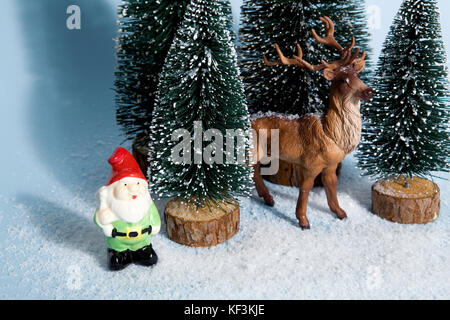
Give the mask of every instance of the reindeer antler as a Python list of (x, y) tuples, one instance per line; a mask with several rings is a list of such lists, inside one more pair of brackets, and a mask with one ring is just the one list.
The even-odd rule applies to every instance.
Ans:
[(275, 44), (275, 48), (278, 54), (279, 58), (277, 61), (269, 61), (264, 55), (263, 57), (265, 64), (269, 66), (284, 65), (295, 65), (313, 72), (313, 71), (317, 71), (322, 69), (326, 67), (323, 65), (313, 66), (304, 60), (303, 59), (303, 52), (299, 44), (296, 45), (298, 53), (296, 57), (294, 54), (294, 59), (290, 59), (285, 57), (278, 45), (279, 44)]
[(354, 46), (355, 46), (356, 42), (355, 38), (353, 36), (350, 46), (345, 49), (337, 42), (334, 36), (335, 28), (333, 21), (328, 17), (326, 16), (324, 17), (320, 17), (319, 19), (325, 24), (326, 32), (326, 36), (325, 38), (319, 37), (314, 28), (311, 30), (314, 38), (315, 38), (315, 40), (322, 44), (327, 45), (334, 48), (339, 51), (342, 57), (344, 55), (346, 51), (351, 51)]
[[(270, 61), (265, 57), (267, 56), (263, 56), (264, 61), (268, 66), (285, 65), (296, 65), (301, 67), (301, 63), (297, 60), (296, 59), (292, 59), (286, 58), (279, 47), (280, 46), (276, 43), (274, 44), (275, 48), (278, 54), (279, 58), (277, 61)], [(302, 54), (300, 48), (299, 54), (300, 55)], [(298, 50), (300, 47), (298, 45)]]
[[(336, 49), (341, 56), (341, 59), (330, 63), (323, 60), (320, 65), (312, 65), (303, 59), (303, 53), (299, 44), (297, 44), (298, 56), (294, 55), (293, 59), (286, 58), (277, 44), (275, 44), (275, 48), (278, 54), (279, 58), (277, 61), (269, 61), (264, 55), (263, 57), (265, 64), (269, 66), (282, 65), (295, 65), (312, 72), (322, 70), (326, 68), (334, 69), (351, 63), (358, 58), (360, 51), (358, 47), (353, 54), (351, 52), (357, 42), (353, 36), (350, 45), (344, 49), (336, 40), (334, 36), (335, 28), (333, 21), (328, 17), (320, 17), (320, 20), (325, 24), (326, 32), (326, 37), (323, 38), (318, 35), (314, 29), (312, 29), (313, 37), (320, 43)], [(366, 54), (365, 50), (359, 59), (365, 59)]]
[(295, 65), (303, 69), (306, 69), (312, 72), (323, 70), (326, 66), (323, 60), (321, 65), (312, 65), (303, 59), (303, 52), (299, 44), (295, 45), (297, 46), (298, 55), (294, 55), (294, 59), (290, 59), (285, 57), (278, 45), (279, 44), (275, 44), (275, 48), (278, 54), (279, 58), (277, 61), (269, 61), (264, 55), (263, 57), (265, 64), (269, 66), (284, 65)]

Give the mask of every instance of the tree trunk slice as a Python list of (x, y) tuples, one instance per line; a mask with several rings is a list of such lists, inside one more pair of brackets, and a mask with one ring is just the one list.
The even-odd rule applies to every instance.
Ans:
[(425, 224), (434, 221), (439, 216), (440, 210), (440, 191), (438, 186), (434, 183), (425, 179), (415, 177), (409, 180), (410, 188), (405, 188), (403, 179), (386, 179), (376, 182), (372, 188), (372, 212), (384, 219), (394, 222), (405, 224)]
[(209, 208), (207, 207), (196, 209), (195, 206), (188, 204), (180, 199), (174, 199), (167, 204), (165, 210), (165, 217), (167, 234), (171, 240), (180, 244), (192, 247), (209, 247), (217, 245), (226, 241), (235, 235), (239, 230), (239, 224), (240, 220), (239, 211), (239, 205), (236, 201), (232, 201), (232, 204), (221, 204), (221, 209), (213, 205)]
[[(279, 159), (279, 170), (277, 174), (269, 176), (263, 176), (264, 179), (272, 183), (285, 186), (298, 187), (300, 186), (300, 174), (301, 168), (299, 165), (290, 163)], [(316, 177), (314, 186), (318, 187), (318, 186), (322, 187), (323, 185), (321, 178), (321, 173)], [(336, 175), (339, 176), (342, 168), (342, 164), (340, 163), (337, 168)]]
[(148, 154), (149, 152), (148, 141), (146, 138), (145, 140), (143, 136), (138, 136), (133, 140), (132, 149), (132, 153), (144, 175), (147, 176), (148, 169), (149, 167)]

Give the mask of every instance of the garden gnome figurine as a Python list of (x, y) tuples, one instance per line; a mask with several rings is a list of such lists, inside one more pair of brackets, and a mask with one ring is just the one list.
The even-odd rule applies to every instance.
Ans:
[(151, 244), (152, 236), (160, 231), (161, 222), (159, 214), (148, 190), (148, 183), (138, 164), (131, 154), (123, 148), (119, 147), (108, 160), (112, 167), (111, 175), (107, 183), (98, 190), (97, 194), (99, 202), (99, 206), (94, 216), (94, 221), (103, 231), (108, 248), (108, 262), (110, 270), (121, 270), (131, 263), (147, 266), (155, 265), (158, 258)]

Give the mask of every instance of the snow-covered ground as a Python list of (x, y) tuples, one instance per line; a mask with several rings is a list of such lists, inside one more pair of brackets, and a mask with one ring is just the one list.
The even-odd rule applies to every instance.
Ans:
[[(358, 172), (353, 169), (354, 160), (351, 156), (345, 162), (339, 185), (339, 197), (350, 218), (341, 222), (328, 211), (324, 190), (314, 189), (309, 200), (309, 217), (312, 227), (310, 231), (301, 231), (297, 224), (294, 213), (297, 195), (297, 189), (270, 185), (276, 201), (275, 208), (268, 208), (255, 196), (241, 201), (241, 231), (226, 243), (213, 248), (201, 249), (183, 247), (170, 241), (164, 231), (154, 239), (154, 246), (160, 258), (159, 264), (150, 269), (133, 265), (118, 274), (106, 271), (106, 250), (101, 232), (93, 225), (92, 216), (96, 205), (93, 195), (82, 191), (100, 183), (98, 178), (107, 176), (108, 172), (100, 169), (95, 176), (87, 177), (85, 183), (73, 191), (63, 184), (54, 185), (51, 194), (39, 197), (27, 193), (4, 201), (14, 215), (4, 227), (7, 237), (2, 242), (0, 272), (2, 285), (0, 298), (35, 298), (186, 299), (361, 299), (428, 299), (435, 298), (448, 299), (450, 295), (450, 221), (448, 200), (448, 183), (442, 183), (442, 215), (436, 222), (421, 226), (405, 226), (384, 221), (370, 213), (370, 182), (358, 176)], [(88, 159), (99, 164), (106, 159), (100, 154)], [(158, 207), (161, 213), (165, 204), (159, 201)]]
[[(360, 177), (353, 157), (346, 158), (339, 184), (339, 198), (350, 219), (339, 221), (328, 210), (324, 190), (315, 188), (310, 196), (308, 216), (312, 227), (310, 231), (300, 231), (294, 213), (298, 190), (268, 184), (276, 200), (275, 208), (268, 208), (255, 196), (241, 200), (241, 231), (226, 243), (210, 249), (187, 248), (171, 242), (163, 231), (154, 238), (154, 246), (160, 258), (159, 264), (149, 269), (133, 265), (118, 274), (106, 271), (106, 247), (101, 233), (91, 220), (96, 206), (94, 192), (106, 181), (110, 169), (106, 159), (123, 140), (114, 122), (114, 109), (112, 87), (114, 60), (113, 38), (115, 34), (114, 12), (106, 1), (77, 0), (83, 9), (83, 30), (77, 33), (66, 30), (64, 18), (59, 16), (72, 1), (63, 0), (18, 1), (6, 0), (3, 9), (9, 13), (0, 20), (6, 50), (0, 50), (1, 69), (0, 88), (3, 101), (0, 110), (0, 135), (3, 141), (0, 162), (0, 298), (124, 299), (241, 299), (304, 299), (353, 299), (368, 298), (397, 299), (450, 298), (450, 206), (448, 202), (450, 183), (444, 180), (436, 180), (441, 188), (441, 215), (435, 222), (420, 226), (409, 226), (390, 223), (370, 214), (370, 180)], [(158, 202), (158, 209), (163, 212), (164, 202)]]

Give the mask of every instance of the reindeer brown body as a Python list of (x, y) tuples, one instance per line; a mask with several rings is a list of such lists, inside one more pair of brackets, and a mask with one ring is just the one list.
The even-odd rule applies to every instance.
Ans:
[(359, 48), (354, 54), (350, 54), (355, 43), (354, 38), (350, 47), (343, 49), (334, 39), (334, 24), (328, 17), (321, 18), (327, 28), (327, 38), (322, 39), (313, 31), (314, 37), (320, 42), (335, 47), (341, 54), (342, 59), (331, 63), (322, 62), (320, 66), (313, 66), (302, 59), (302, 51), (298, 45), (299, 54), (292, 59), (285, 58), (277, 45), (275, 45), (280, 58), (279, 62), (270, 62), (264, 57), (266, 64), (270, 66), (278, 64), (291, 65), (296, 65), (311, 71), (324, 70), (324, 77), (332, 82), (328, 108), (323, 115), (306, 115), (297, 119), (271, 115), (258, 118), (252, 121), (252, 127), (257, 133), (262, 129), (268, 130), (268, 141), (258, 141), (256, 150), (257, 154), (257, 161), (254, 172), (254, 179), (259, 196), (263, 197), (267, 205), (273, 206), (274, 202), (259, 172), (259, 164), (264, 154), (262, 149), (270, 150), (270, 145), (266, 145), (270, 140), (270, 129), (279, 129), (279, 158), (288, 162), (298, 164), (302, 169), (300, 173), (300, 184), (296, 215), (302, 228), (306, 230), (310, 226), (306, 214), (307, 204), (309, 193), (313, 186), (315, 178), (322, 172), (322, 179), (330, 209), (341, 219), (346, 218), (346, 212), (340, 208), (337, 196), (337, 185), (336, 168), (343, 159), (357, 147), (361, 137), (360, 100), (369, 100), (372, 96), (372, 90), (361, 81), (358, 76), (365, 66), (365, 53), (359, 58)]

